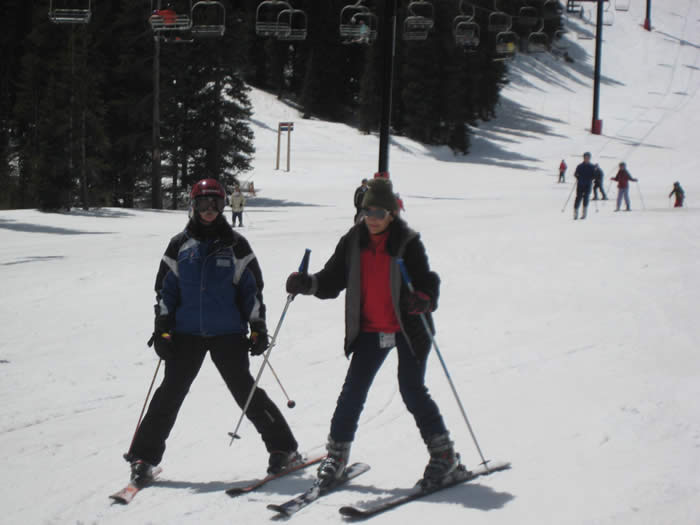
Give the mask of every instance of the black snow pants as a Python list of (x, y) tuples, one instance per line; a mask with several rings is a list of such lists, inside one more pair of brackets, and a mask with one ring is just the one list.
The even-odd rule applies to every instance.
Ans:
[[(149, 404), (148, 410), (137, 432), (128, 456), (131, 460), (140, 459), (154, 465), (159, 464), (165, 451), (165, 443), (174, 425), (180, 408), (191, 386), (201, 367), (208, 349), (214, 363), (239, 407), (243, 408), (254, 382), (249, 370), (248, 346), (246, 338), (241, 335), (209, 337), (174, 334), (175, 356), (165, 362), (164, 378)], [(262, 389), (257, 388), (246, 414), (261, 436), (268, 451), (292, 451), (297, 449), (297, 443), (286, 421), (277, 407)]]

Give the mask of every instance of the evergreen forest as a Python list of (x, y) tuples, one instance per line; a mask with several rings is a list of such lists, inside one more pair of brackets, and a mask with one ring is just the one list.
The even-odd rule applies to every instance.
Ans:
[[(0, 208), (36, 208), (47, 210), (109, 206), (167, 208), (184, 207), (192, 182), (210, 176), (232, 186), (242, 172), (250, 171), (255, 154), (249, 86), (268, 91), (299, 110), (302, 116), (347, 123), (361, 133), (377, 133), (382, 106), (381, 87), (386, 78), (388, 60), (383, 52), (381, 28), (388, 0), (4, 0), (4, 12), (9, 23), (0, 37)], [(448, 145), (456, 155), (469, 154), (471, 128), (496, 116), (500, 90), (508, 81), (508, 60), (514, 52), (546, 52), (561, 32), (561, 4), (556, 0), (395, 0), (397, 8), (392, 100), (391, 132), (432, 145)]]

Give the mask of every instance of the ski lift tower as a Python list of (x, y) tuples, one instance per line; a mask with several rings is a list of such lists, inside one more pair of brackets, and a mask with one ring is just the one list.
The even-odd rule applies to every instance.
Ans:
[(651, 0), (647, 0), (646, 3), (646, 15), (644, 23), (644, 27), (647, 31), (651, 31)]
[(386, 0), (384, 17), (381, 31), (382, 45), (383, 79), (381, 91), (382, 108), (381, 112), (378, 172), (388, 175), (389, 171), (389, 150), (393, 79), (393, 74), (396, 46), (397, 0)]

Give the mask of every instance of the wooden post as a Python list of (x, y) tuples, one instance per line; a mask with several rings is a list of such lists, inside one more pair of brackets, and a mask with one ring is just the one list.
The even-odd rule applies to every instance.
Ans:
[(278, 123), (277, 147), (275, 170), (279, 170), (280, 150), (280, 143), (281, 135), (282, 123)]
[(286, 171), (289, 172), (290, 170), (291, 144), (291, 132), (294, 128), (294, 122), (279, 122), (278, 125), (277, 148), (276, 165), (275, 169), (279, 170), (280, 152), (281, 132), (286, 131), (287, 133), (287, 166)]

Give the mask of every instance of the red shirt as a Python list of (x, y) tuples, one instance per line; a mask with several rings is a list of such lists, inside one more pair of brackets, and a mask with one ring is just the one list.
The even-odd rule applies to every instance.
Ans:
[(390, 284), (390, 272), (391, 258), (387, 251), (386, 247), (389, 231), (376, 235), (370, 235), (370, 244), (361, 251), (361, 330), (365, 332), (377, 332), (394, 333), (400, 331), (400, 326), (393, 307)]

